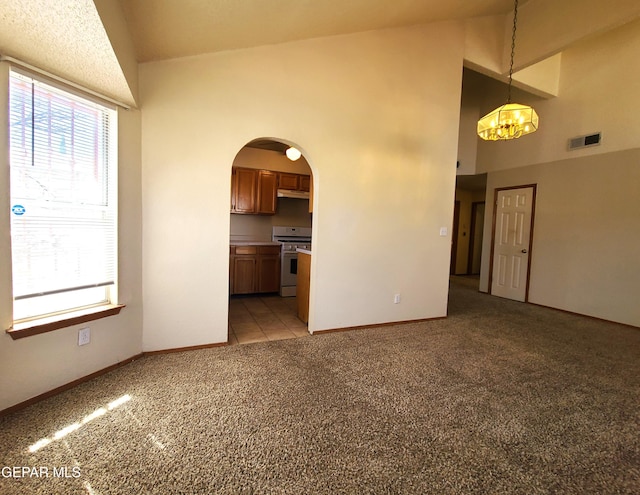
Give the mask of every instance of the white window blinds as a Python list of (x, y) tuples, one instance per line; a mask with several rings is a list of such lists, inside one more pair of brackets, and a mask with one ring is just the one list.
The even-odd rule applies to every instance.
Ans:
[[(10, 116), (11, 229), (14, 305), (14, 320), (106, 301), (109, 291), (92, 289), (89, 298), (81, 292), (86, 289), (113, 286), (116, 275), (116, 200), (116, 145), (115, 141), (116, 115), (113, 110), (12, 70), (10, 80)], [(33, 303), (34, 299), (61, 294), (43, 306)], [(26, 309), (18, 303), (23, 300), (32, 300)]]

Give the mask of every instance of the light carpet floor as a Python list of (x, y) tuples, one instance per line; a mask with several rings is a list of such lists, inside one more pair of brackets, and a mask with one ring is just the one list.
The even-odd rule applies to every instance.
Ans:
[[(448, 319), (147, 357), (0, 420), (0, 450), (3, 467), (44, 468), (48, 476), (0, 477), (0, 493), (5, 494), (538, 494), (640, 494), (640, 330), (480, 294), (466, 282), (453, 279)], [(27, 449), (43, 438), (51, 441), (31, 454)], [(120, 405), (111, 402), (123, 397)]]

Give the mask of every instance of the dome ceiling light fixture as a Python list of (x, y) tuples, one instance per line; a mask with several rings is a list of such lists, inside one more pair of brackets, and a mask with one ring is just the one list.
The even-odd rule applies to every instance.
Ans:
[(516, 139), (522, 136), (536, 131), (539, 124), (539, 117), (533, 108), (529, 106), (515, 103), (511, 103), (511, 94), (517, 20), (518, 0), (515, 0), (514, 9), (510, 66), (508, 84), (508, 98), (506, 104), (494, 110), (483, 117), (478, 121), (477, 128), (477, 132), (480, 138), (491, 141)]
[(289, 147), (285, 152), (287, 157), (288, 158), (292, 161), (296, 161), (300, 158), (302, 154), (301, 153), (298, 149), (293, 147)]

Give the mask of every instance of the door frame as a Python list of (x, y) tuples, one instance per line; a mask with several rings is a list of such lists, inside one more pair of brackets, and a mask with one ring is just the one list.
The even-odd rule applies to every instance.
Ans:
[[(473, 275), (473, 261), (475, 253), (475, 238), (476, 234), (477, 226), (476, 222), (477, 212), (479, 205), (486, 205), (486, 201), (485, 200), (481, 201), (476, 201), (472, 202), (471, 213), (470, 225), (469, 232), (469, 240), (468, 238), (469, 246), (467, 264), (467, 275)], [(480, 244), (480, 251), (482, 251), (482, 241)]]
[(497, 213), (498, 195), (500, 191), (528, 188), (532, 188), (532, 205), (530, 227), (529, 245), (528, 249), (529, 255), (527, 259), (527, 277), (525, 289), (525, 294), (524, 303), (529, 301), (530, 276), (531, 270), (532, 250), (534, 230), (534, 223), (536, 206), (537, 192), (537, 183), (528, 184), (513, 186), (495, 188), (494, 191), (491, 236), (490, 262), (489, 266), (488, 289), (488, 294), (492, 295), (492, 286), (494, 259), (496, 226), (496, 217)]
[(450, 258), (450, 275), (456, 275), (457, 256), (458, 244), (459, 222), (460, 218), (461, 202), (460, 200), (454, 200), (454, 211), (452, 229), (451, 253)]

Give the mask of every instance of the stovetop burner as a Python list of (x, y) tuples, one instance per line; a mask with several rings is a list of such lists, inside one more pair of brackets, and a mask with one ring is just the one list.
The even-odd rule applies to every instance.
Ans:
[(283, 252), (295, 252), (296, 248), (310, 249), (311, 243), (311, 228), (307, 227), (296, 227), (274, 226), (272, 232), (272, 239), (273, 241), (282, 243), (283, 248)]

